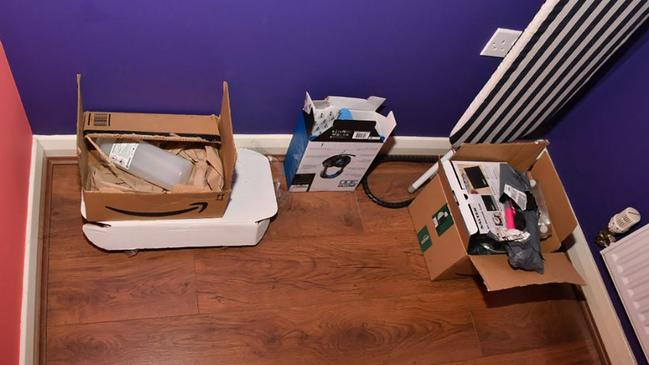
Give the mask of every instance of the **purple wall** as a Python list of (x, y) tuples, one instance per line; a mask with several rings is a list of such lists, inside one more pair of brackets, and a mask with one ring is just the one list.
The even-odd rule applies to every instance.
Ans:
[[(604, 75), (561, 119), (548, 136), (551, 142), (550, 149), (557, 168), (561, 176), (586, 237), (592, 241), (598, 230), (606, 226), (610, 217), (628, 206), (636, 207), (645, 218), (639, 225), (647, 224), (649, 215), (649, 196), (646, 191), (649, 186), (649, 164), (647, 160), (649, 143), (649, 94), (647, 90), (649, 82), (649, 33), (645, 31)], [(616, 306), (639, 363), (646, 364), (644, 357), (600, 256), (597, 246), (591, 243), (591, 248), (610, 292), (614, 298)]]
[(331, 94), (366, 97), (373, 94), (387, 97), (389, 108), (396, 112), (399, 135), (445, 136), (500, 61), (478, 55), (496, 27), (524, 28), (538, 9), (543, 1), (498, 0), (324, 1), (241, 1), (231, 0), (197, 1), (131, 1), (65, 0), (34, 3), (30, 1), (4, 0), (0, 2), (0, 36), (13, 63), (14, 72), (34, 133), (43, 134), (70, 133), (74, 132), (75, 92), (75, 72), (84, 73), (84, 100), (88, 108), (134, 111), (184, 112), (205, 113), (218, 112), (220, 81), (230, 81), (236, 133), (290, 133), (307, 89), (317, 98)]

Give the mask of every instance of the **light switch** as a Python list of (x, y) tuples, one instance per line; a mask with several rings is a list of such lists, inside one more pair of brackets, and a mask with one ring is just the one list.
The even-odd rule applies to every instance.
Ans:
[(480, 55), (484, 56), (497, 57), (504, 58), (513, 46), (519, 37), (521, 35), (522, 31), (508, 29), (498, 28), (484, 47), (480, 54)]

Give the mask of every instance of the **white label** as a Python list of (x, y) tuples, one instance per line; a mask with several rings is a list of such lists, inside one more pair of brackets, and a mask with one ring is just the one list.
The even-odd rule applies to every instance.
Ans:
[(525, 210), (527, 205), (527, 197), (525, 193), (518, 190), (507, 184), (505, 184), (504, 187), (504, 193), (508, 196), (517, 204), (520, 209)]
[(368, 139), (370, 136), (370, 132), (364, 131), (355, 131), (353, 134), (352, 139)]
[(111, 148), (109, 155), (109, 159), (113, 162), (128, 170), (132, 162), (134, 155), (139, 144), (137, 143), (114, 143)]
[(338, 187), (344, 188), (349, 187), (354, 187), (358, 185), (358, 180), (340, 180), (338, 184)]
[(309, 187), (309, 185), (307, 184), (302, 184), (300, 185), (291, 185), (289, 189), (289, 191), (294, 192), (307, 192)]

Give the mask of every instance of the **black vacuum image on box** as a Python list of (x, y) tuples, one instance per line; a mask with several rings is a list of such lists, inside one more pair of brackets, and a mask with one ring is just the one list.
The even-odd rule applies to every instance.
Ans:
[[(351, 154), (338, 154), (328, 158), (322, 162), (324, 169), (320, 173), (320, 177), (324, 178), (329, 179), (335, 178), (341, 174), (342, 174), (345, 168), (352, 160), (355, 155)], [(333, 169), (338, 168), (333, 173), (327, 170), (331, 168)]]
[(307, 92), (303, 110), (300, 113), (296, 127), (284, 161), (284, 167), (289, 191), (294, 192), (321, 191), (353, 191), (361, 181), (367, 170), (396, 125), (395, 115), (391, 112), (386, 116), (376, 111), (386, 99), (378, 97), (370, 97), (366, 99), (330, 96), (322, 100), (312, 100)]

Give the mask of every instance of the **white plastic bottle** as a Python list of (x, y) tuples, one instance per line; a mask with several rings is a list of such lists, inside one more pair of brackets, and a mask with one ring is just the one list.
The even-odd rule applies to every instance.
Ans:
[(530, 185), (532, 188), (532, 192), (536, 201), (539, 212), (539, 219), (538, 224), (539, 230), (539, 234), (542, 239), (548, 238), (551, 234), (551, 222), (549, 216), (549, 214), (543, 193), (539, 187), (537, 181), (533, 179), (530, 179)]
[(148, 143), (144, 142), (124, 142), (112, 140), (99, 140), (98, 142), (102, 151), (106, 154), (113, 163), (121, 169), (167, 190), (171, 190), (178, 184), (186, 184), (190, 179), (193, 167), (191, 162), (183, 158)]

